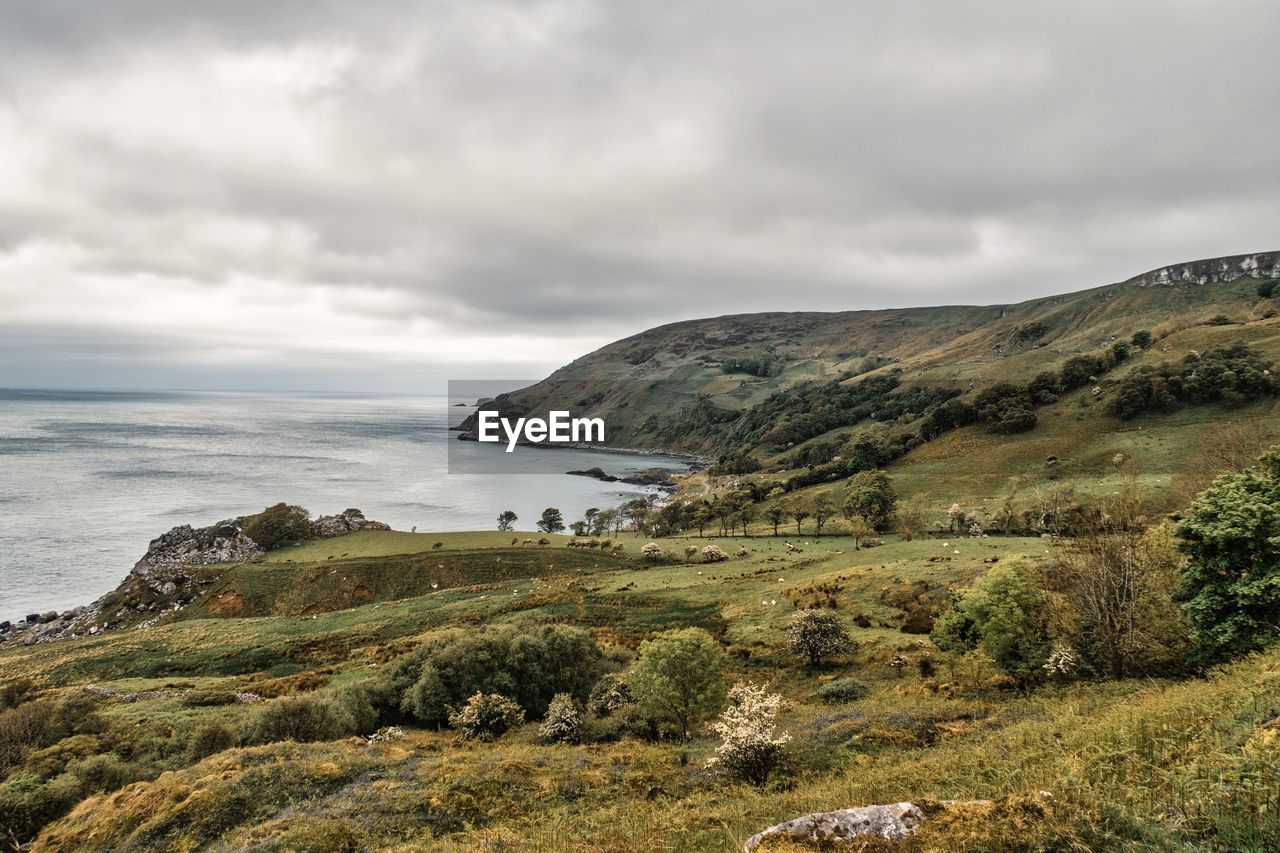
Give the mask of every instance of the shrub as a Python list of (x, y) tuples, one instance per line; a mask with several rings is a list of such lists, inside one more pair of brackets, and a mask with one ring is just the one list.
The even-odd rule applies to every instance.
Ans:
[(28, 678), (17, 678), (0, 686), (0, 711), (15, 708), (34, 697), (36, 690), (34, 683)]
[(861, 680), (851, 677), (844, 677), (832, 681), (819, 687), (816, 692), (818, 697), (825, 702), (835, 704), (852, 702), (866, 697), (870, 691), (869, 687)]
[(291, 542), (301, 541), (309, 537), (311, 529), (308, 511), (298, 506), (291, 506), (282, 502), (265, 509), (261, 512), (241, 519), (242, 532), (264, 549), (270, 550)]
[(1257, 295), (1261, 298), (1270, 298), (1275, 294), (1277, 287), (1280, 283), (1273, 279), (1271, 280), (1264, 280), (1257, 285)]
[(825, 658), (844, 652), (851, 647), (852, 641), (841, 619), (835, 614), (825, 610), (805, 610), (794, 613), (787, 627), (788, 649), (793, 655), (805, 659), (812, 666), (817, 666)]
[(740, 681), (728, 692), (728, 705), (710, 728), (723, 739), (715, 754), (707, 763), (708, 767), (716, 766), (733, 776), (756, 785), (764, 785), (781, 759), (783, 746), (791, 739), (788, 733), (776, 734), (776, 718), (783, 701), (780, 695), (767, 693), (763, 686)]
[(633, 705), (635, 701), (625, 681), (615, 674), (607, 674), (600, 679), (592, 689), (587, 705), (588, 712), (597, 717), (607, 717), (625, 706)]
[(207, 722), (197, 727), (192, 733), (188, 741), (188, 756), (191, 761), (198, 761), (206, 757), (236, 746), (238, 741), (235, 730), (225, 723), (217, 722)]
[(237, 701), (234, 692), (227, 690), (208, 689), (210, 690), (191, 690), (182, 697), (182, 704), (188, 707), (205, 707), (224, 706), (233, 704)]
[(451, 631), (432, 638), (398, 662), (382, 685), (388, 712), (407, 715), (427, 725), (445, 726), (450, 713), (475, 693), (498, 693), (512, 698), (531, 717), (538, 720), (545, 714), (553, 695), (564, 692), (580, 702), (585, 701), (592, 687), (605, 669), (604, 657), (590, 631), (564, 626), (545, 626), (530, 634), (508, 627), (474, 631)]
[(715, 563), (727, 560), (729, 555), (723, 549), (716, 545), (712, 544), (706, 546), (701, 549), (704, 562), (711, 563)]
[(1130, 342), (1133, 347), (1140, 349), (1145, 349), (1153, 343), (1154, 338), (1150, 331), (1146, 330), (1137, 330), (1131, 337)]
[(572, 698), (568, 693), (559, 693), (554, 696), (538, 732), (541, 739), (551, 743), (577, 743), (582, 737), (582, 718)]
[(654, 542), (647, 542), (641, 549), (642, 556), (649, 562), (656, 562), (660, 561), (666, 556), (665, 552), (661, 546)]
[(331, 740), (357, 733), (362, 729), (362, 721), (357, 718), (347, 703), (332, 695), (309, 694), (300, 696), (289, 696), (268, 702), (247, 724), (244, 740), (249, 743), (268, 743), (289, 740), (300, 742)]
[(486, 694), (478, 692), (469, 698), (462, 708), (449, 716), (449, 724), (459, 731), (465, 739), (492, 740), (524, 722), (525, 713), (513, 700), (499, 694)]

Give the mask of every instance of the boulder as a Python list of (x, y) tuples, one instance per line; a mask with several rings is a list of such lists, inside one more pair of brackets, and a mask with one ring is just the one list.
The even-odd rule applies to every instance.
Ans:
[(868, 836), (874, 836), (888, 840), (901, 839), (912, 833), (925, 819), (925, 812), (910, 801), (892, 804), (872, 805), (829, 812), (812, 813), (768, 828), (748, 839), (744, 846), (745, 853), (750, 853), (767, 840), (774, 839), (810, 844), (822, 848)]

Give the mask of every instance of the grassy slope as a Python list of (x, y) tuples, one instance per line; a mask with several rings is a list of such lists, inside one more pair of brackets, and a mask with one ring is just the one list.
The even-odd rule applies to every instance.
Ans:
[[(592, 626), (604, 643), (632, 647), (654, 630), (693, 623), (719, 633), (737, 654), (736, 675), (771, 682), (792, 701), (784, 725), (795, 734), (793, 771), (778, 785), (759, 791), (712, 779), (701, 768), (714, 743), (536, 746), (532, 725), (494, 744), (458, 744), (449, 733), (413, 732), (407, 740), (373, 748), (346, 742), (229, 750), (197, 765), (87, 801), (44, 833), (37, 849), (110, 849), (133, 842), (192, 849), (215, 840), (232, 848), (262, 844), (328, 850), (348, 834), (353, 845), (473, 849), (501, 838), (523, 849), (732, 849), (761, 826), (810, 810), (914, 798), (1030, 797), (1043, 788), (1058, 799), (1005, 803), (1027, 838), (1066, 838), (1084, 814), (1098, 824), (1087, 832), (1146, 835), (1155, 850), (1208, 830), (1246, 832), (1251, 822), (1236, 813), (1267, 802), (1265, 793), (1241, 793), (1238, 774), (1276, 772), (1276, 739), (1261, 725), (1280, 712), (1276, 655), (1246, 663), (1207, 682), (1084, 684), (1019, 698), (984, 687), (989, 671), (943, 668), (933, 680), (887, 666), (895, 654), (915, 660), (927, 652), (927, 640), (897, 631), (902, 613), (881, 595), (901, 580), (965, 584), (984, 569), (984, 559), (1018, 553), (1044, 556), (1047, 544), (1038, 539), (893, 542), (856, 553), (844, 537), (789, 538), (803, 553), (787, 554), (781, 539), (717, 540), (732, 553), (744, 545), (751, 553), (722, 564), (651, 566), (557, 547), (527, 548), (496, 534), (421, 535), (369, 532), (299, 547), (225, 574), (235, 589), (273, 589), (292, 604), (260, 607), (287, 616), (215, 617), (200, 603), (152, 628), (42, 646), (0, 650), (0, 665), (10, 677), (31, 676), (50, 688), (97, 682), (125, 691), (187, 686), (263, 689), (287, 677), (311, 672), (319, 682), (361, 681), (422, 637), (445, 626), (495, 622), (563, 621)], [(798, 667), (780, 652), (790, 606), (820, 585), (834, 592), (841, 613), (869, 615), (873, 627), (855, 630), (858, 651), (817, 674)], [(327, 602), (339, 585), (325, 581), (328, 571), (374, 588), (386, 579), (382, 565), (454, 566), (442, 588), (312, 615), (297, 613), (303, 593)], [(239, 718), (245, 708), (185, 708), (174, 698), (106, 704), (105, 713), (146, 729), (185, 729), (207, 719)], [(822, 679), (852, 673), (873, 686), (869, 698), (847, 706), (822, 706), (812, 694)], [(529, 576), (493, 576), (497, 558), (511, 566), (521, 556)], [(973, 850), (993, 846), (993, 837), (962, 826), (956, 832), (976, 831)], [(964, 847), (924, 835), (924, 849)], [(663, 545), (707, 544), (693, 536)], [(226, 591), (212, 586), (205, 601)]]

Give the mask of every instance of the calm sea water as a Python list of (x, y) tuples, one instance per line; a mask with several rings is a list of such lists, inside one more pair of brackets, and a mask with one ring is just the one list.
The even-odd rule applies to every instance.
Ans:
[[(538, 474), (494, 475), (447, 473), (446, 449), (456, 436), (447, 429), (470, 411), (436, 398), (259, 395), (206, 393), (160, 394), (0, 391), (0, 619), (85, 604), (116, 586), (154, 537), (178, 524), (204, 525), (256, 511), (282, 500), (324, 515), (355, 507), (397, 529), (444, 530), (494, 529), (497, 512), (510, 508), (520, 516), (516, 528), (530, 531), (544, 507), (558, 506), (569, 522), (588, 508), (615, 505), (645, 490), (563, 473), (596, 465), (618, 477), (657, 465), (680, 467), (682, 460), (575, 450), (520, 448), (521, 466)], [(463, 453), (502, 453), (498, 446), (469, 443)]]

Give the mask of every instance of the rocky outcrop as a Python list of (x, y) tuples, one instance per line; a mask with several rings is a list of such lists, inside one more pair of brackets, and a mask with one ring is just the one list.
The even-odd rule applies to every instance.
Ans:
[(147, 578), (158, 572), (164, 573), (176, 567), (194, 565), (206, 565), (228, 562), (245, 562), (263, 554), (262, 548), (242, 533), (237, 526), (227, 521), (207, 527), (194, 529), (189, 525), (180, 525), (151, 541), (148, 551), (134, 566), (130, 574), (140, 578)]
[[(262, 556), (265, 550), (243, 533), (236, 521), (224, 521), (207, 527), (177, 526), (151, 541), (147, 551), (116, 589), (89, 605), (58, 613), (32, 614), (18, 623), (0, 622), (0, 643), (13, 642), (29, 645), (60, 639), (95, 635), (105, 630), (149, 627), (165, 615), (180, 611), (218, 580), (218, 570), (194, 571), (195, 567), (252, 561)], [(320, 517), (311, 523), (311, 534), (316, 538), (329, 538), (360, 530), (390, 530), (387, 524), (366, 519), (359, 509), (348, 509), (336, 515)]]
[(366, 519), (364, 515), (359, 509), (349, 508), (341, 513), (334, 515), (318, 517), (311, 524), (311, 533), (316, 538), (330, 538), (361, 530), (391, 530), (390, 526), (384, 523)]
[(1230, 282), (1243, 277), (1268, 278), (1280, 278), (1280, 252), (1265, 252), (1188, 262), (1160, 268), (1135, 277), (1127, 282), (1143, 287), (1148, 286), (1169, 285), (1177, 283), (1205, 284), (1221, 282)]
[(751, 837), (744, 845), (744, 851), (750, 853), (767, 840), (773, 839), (804, 843), (823, 848), (844, 842), (852, 843), (860, 837), (873, 836), (888, 840), (901, 839), (912, 833), (926, 818), (924, 810), (909, 801), (894, 804), (876, 805), (810, 814), (772, 826)]

